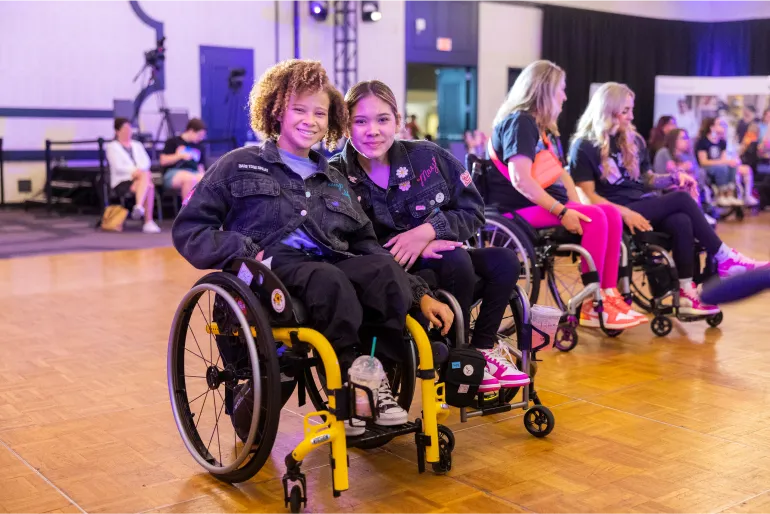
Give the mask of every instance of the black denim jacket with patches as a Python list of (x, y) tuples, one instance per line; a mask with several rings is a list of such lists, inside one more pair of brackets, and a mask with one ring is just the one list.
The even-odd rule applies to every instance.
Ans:
[(483, 201), (468, 172), (454, 156), (434, 143), (426, 141), (395, 141), (388, 153), (391, 169), (387, 191), (382, 189), (371, 180), (357, 162), (357, 153), (349, 140), (343, 151), (330, 160), (330, 166), (345, 174), (365, 212), (373, 222), (375, 232), (382, 245), (394, 236), (427, 222), (433, 226), (438, 240), (466, 241), (485, 222)]
[[(278, 243), (300, 226), (317, 244), (329, 262), (358, 255), (379, 254), (390, 255), (376, 240), (371, 222), (351, 193), (346, 176), (329, 167), (328, 162), (321, 154), (311, 151), (311, 159), (317, 163), (317, 171), (305, 181), (281, 160), (275, 141), (268, 140), (260, 145), (237, 149), (221, 157), (208, 171), (187, 199), (174, 222), (172, 232), (174, 246), (194, 267), (201, 269), (222, 269), (234, 258), (256, 256), (260, 251)], [(425, 282), (410, 275), (415, 303), (428, 291)]]

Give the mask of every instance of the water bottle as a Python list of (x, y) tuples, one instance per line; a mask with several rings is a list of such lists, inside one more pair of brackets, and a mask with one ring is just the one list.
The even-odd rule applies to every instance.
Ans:
[[(372, 356), (360, 356), (354, 361), (349, 370), (349, 376), (351, 383), (366, 387), (372, 390), (373, 396), (376, 402), (379, 387), (385, 374), (382, 364), (378, 359)], [(365, 390), (355, 389), (355, 414), (364, 417), (372, 417), (371, 407)]]

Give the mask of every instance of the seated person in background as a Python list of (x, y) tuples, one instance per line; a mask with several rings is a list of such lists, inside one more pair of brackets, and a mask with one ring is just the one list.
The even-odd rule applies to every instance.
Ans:
[(110, 170), (110, 187), (118, 197), (122, 198), (130, 192), (135, 194), (135, 204), (131, 214), (132, 218), (138, 220), (144, 218), (143, 233), (157, 233), (161, 230), (153, 220), (153, 212), (155, 196), (154, 187), (150, 170), (150, 159), (143, 145), (138, 141), (132, 140), (132, 126), (127, 118), (116, 118), (114, 123), (115, 139), (106, 144), (106, 157)]
[[(719, 118), (708, 117), (703, 119), (699, 134), (699, 139), (696, 145), (696, 153), (698, 162), (717, 187), (718, 191), (715, 203), (719, 206), (755, 206), (759, 202), (752, 196), (753, 184), (753, 176), (749, 167), (741, 164), (740, 159), (728, 156), (725, 136), (727, 129), (727, 125), (725, 121)], [(743, 199), (736, 197), (734, 185), (738, 173), (745, 187)]]
[(744, 138), (748, 130), (750, 125), (759, 121), (757, 116), (757, 112), (755, 107), (749, 105), (744, 107), (742, 113), (742, 119), (738, 123), (736, 129), (736, 135), (739, 142), (743, 141)]
[(666, 115), (660, 117), (655, 127), (651, 130), (648, 142), (648, 150), (650, 158), (654, 159), (657, 153), (664, 145), (665, 136), (674, 129), (677, 128), (677, 120), (672, 116)]
[[(645, 316), (631, 309), (621, 297), (617, 289), (623, 226), (623, 218), (620, 210), (611, 205), (583, 205), (571, 176), (563, 166), (563, 154), (558, 138), (557, 120), (566, 97), (566, 75), (563, 69), (548, 60), (534, 61), (521, 72), (498, 111), (493, 123), (490, 152), (500, 173), (492, 172), (487, 177), (489, 193), (485, 200), (505, 213), (514, 211), (535, 228), (542, 228), (563, 226), (568, 231), (581, 236), (581, 244), (592, 257), (599, 275), (603, 302), (603, 313), (597, 312), (592, 300), (588, 299), (582, 304), (579, 324), (584, 327), (597, 328), (603, 323), (607, 329), (623, 330), (635, 327), (647, 321)], [(535, 178), (534, 165), (537, 156), (544, 152), (552, 152), (560, 164), (560, 180), (544, 188)], [(581, 262), (581, 273), (588, 272), (588, 263)]]
[[(664, 141), (664, 146), (659, 149), (655, 157), (653, 167), (654, 172), (661, 175), (668, 174), (673, 175), (675, 184), (674, 188), (688, 192), (698, 204), (702, 208), (698, 184), (705, 184), (705, 179), (702, 175), (702, 170), (698, 167), (697, 162), (691, 152), (690, 140), (686, 130), (675, 128), (666, 135)], [(712, 225), (716, 224), (716, 219), (704, 213), (707, 220)]]
[(651, 172), (643, 140), (637, 133), (633, 124), (634, 93), (624, 84), (609, 82), (602, 85), (594, 94), (580, 120), (570, 148), (570, 170), (577, 186), (582, 188), (593, 204), (615, 204), (620, 209), (626, 224), (632, 232), (656, 230), (667, 234), (672, 238), (673, 255), (680, 282), (680, 313), (690, 315), (713, 315), (719, 312), (719, 308), (701, 303), (693, 278), (695, 273), (695, 239), (699, 242), (716, 262), (719, 275), (725, 277), (737, 275), (753, 269), (767, 267), (770, 263), (754, 261), (726, 245), (708, 224), (692, 198), (682, 191), (658, 196), (653, 190), (669, 187), (673, 182), (670, 176), (659, 176)]
[(186, 198), (195, 185), (199, 182), (205, 172), (206, 155), (204, 149), (200, 143), (206, 137), (206, 126), (202, 120), (194, 118), (188, 122), (185, 132), (179, 136), (172, 137), (168, 139), (160, 156), (160, 164), (163, 168), (163, 180), (165, 188), (179, 190), (182, 198)]

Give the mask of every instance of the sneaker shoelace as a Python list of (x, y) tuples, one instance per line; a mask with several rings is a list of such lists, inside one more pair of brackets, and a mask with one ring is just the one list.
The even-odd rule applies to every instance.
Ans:
[(378, 400), (381, 410), (386, 410), (394, 406), (398, 405), (392, 393), (387, 377), (382, 379), (378, 393)]
[(502, 344), (499, 341), (497, 345), (493, 351), (493, 355), (504, 362), (501, 362), (512, 368), (517, 371), (519, 371), (515, 363), (515, 358), (510, 352), (506, 344)]

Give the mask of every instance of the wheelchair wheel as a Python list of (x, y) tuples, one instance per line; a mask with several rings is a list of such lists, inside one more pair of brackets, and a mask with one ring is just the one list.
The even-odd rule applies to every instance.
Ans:
[(705, 319), (707, 323), (710, 327), (715, 328), (717, 327), (722, 323), (723, 319), (723, 314), (724, 313), (720, 312), (716, 314)]
[(241, 482), (249, 479), (260, 470), (270, 455), (277, 432), (281, 406), (281, 389), (276, 347), (268, 321), (253, 293), (237, 277), (217, 271), (200, 279), (184, 297), (176, 312), (171, 331), (168, 352), (168, 386), (175, 421), (185, 446), (198, 464), (219, 479), (228, 482)]
[[(566, 313), (569, 300), (575, 296), (584, 288), (579, 266), (579, 259), (575, 259), (573, 255), (551, 254), (546, 259), (544, 265), (544, 273), (546, 277), (546, 283), (549, 295), (544, 295), (545, 300), (541, 303), (545, 305), (556, 307), (564, 313)], [(580, 311), (580, 306), (578, 306), (577, 314), (579, 315)]]
[(645, 312), (651, 313), (653, 309), (653, 294), (651, 290), (651, 286), (645, 268), (645, 259), (644, 255), (639, 254), (628, 257), (634, 261), (629, 263), (630, 283), (630, 288), (634, 303)]
[(541, 274), (535, 249), (532, 242), (525, 232), (516, 225), (514, 221), (497, 214), (492, 214), (487, 216), (485, 224), (467, 244), (475, 248), (496, 247), (505, 247), (510, 248), (516, 252), (522, 267), (520, 283), (530, 299), (530, 304), (536, 304), (540, 290)]
[(552, 432), (555, 424), (555, 420), (551, 410), (542, 405), (536, 405), (526, 411), (524, 418), (524, 424), (527, 431), (532, 435), (538, 438), (542, 438), (545, 437)]

